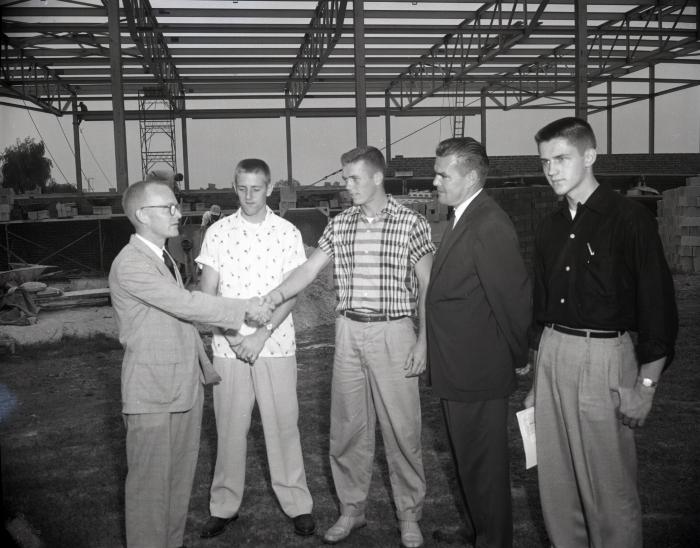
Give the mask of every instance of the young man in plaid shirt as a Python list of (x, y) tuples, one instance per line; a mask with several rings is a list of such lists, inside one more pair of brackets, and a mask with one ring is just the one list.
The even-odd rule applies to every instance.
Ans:
[[(428, 222), (423, 216), (401, 205), (385, 192), (383, 183), (385, 163), (382, 153), (372, 146), (354, 149), (342, 155), (343, 176), (354, 205), (331, 219), (318, 243), (318, 248), (304, 264), (298, 267), (268, 296), (277, 306), (308, 286), (332, 259), (338, 297), (335, 350), (331, 397), (330, 461), (336, 491), (340, 500), (340, 519), (325, 533), (324, 542), (334, 544), (346, 539), (353, 530), (366, 525), (365, 510), (372, 472), (376, 420), (381, 427), (403, 546), (420, 547), (424, 541), (419, 527), (425, 490), (421, 443), (421, 419), (418, 380), (426, 365), (425, 296), (434, 251)], [(417, 335), (413, 320), (417, 312), (420, 321)]]

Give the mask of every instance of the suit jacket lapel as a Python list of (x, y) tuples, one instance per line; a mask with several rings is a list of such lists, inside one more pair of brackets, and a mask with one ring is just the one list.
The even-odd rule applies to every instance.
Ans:
[(159, 272), (169, 279), (181, 286), (183, 286), (182, 281), (177, 268), (175, 268), (176, 275), (176, 279), (174, 279), (170, 271), (165, 264), (163, 260), (159, 257), (134, 234), (132, 234), (130, 242), (146, 259), (154, 264)]
[(448, 255), (450, 250), (463, 235), (467, 230), (474, 212), (477, 209), (489, 198), (483, 189), (482, 192), (469, 204), (457, 223), (448, 234), (444, 235), (434, 262), (431, 276), (431, 280), (440, 272)]

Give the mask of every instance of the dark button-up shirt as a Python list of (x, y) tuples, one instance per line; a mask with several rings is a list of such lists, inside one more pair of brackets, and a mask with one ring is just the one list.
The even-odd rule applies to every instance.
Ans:
[(642, 364), (667, 356), (667, 364), (672, 357), (678, 322), (673, 283), (653, 217), (645, 207), (622, 196), (607, 187), (599, 186), (584, 204), (578, 204), (576, 216), (573, 220), (566, 204), (543, 221), (538, 228), (535, 239), (534, 276), (534, 320), (531, 332), (531, 348), (537, 348), (544, 324), (555, 323), (571, 327), (604, 330), (626, 330), (637, 332), (637, 355)]

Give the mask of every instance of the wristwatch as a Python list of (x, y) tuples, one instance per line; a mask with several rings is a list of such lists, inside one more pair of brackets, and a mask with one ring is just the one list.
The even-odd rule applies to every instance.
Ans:
[(640, 381), (641, 385), (647, 388), (656, 388), (659, 382), (650, 378), (645, 377), (640, 379)]
[(268, 322), (268, 323), (264, 325), (264, 327), (270, 335), (273, 332), (274, 328), (272, 322)]

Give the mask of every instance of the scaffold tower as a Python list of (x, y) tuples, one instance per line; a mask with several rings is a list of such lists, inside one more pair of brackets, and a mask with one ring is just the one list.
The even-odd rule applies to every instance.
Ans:
[(144, 179), (158, 166), (170, 168), (173, 174), (177, 173), (176, 141), (175, 132), (175, 113), (172, 102), (169, 98), (166, 90), (159, 87), (145, 88), (139, 91), (139, 118), (142, 172)]

